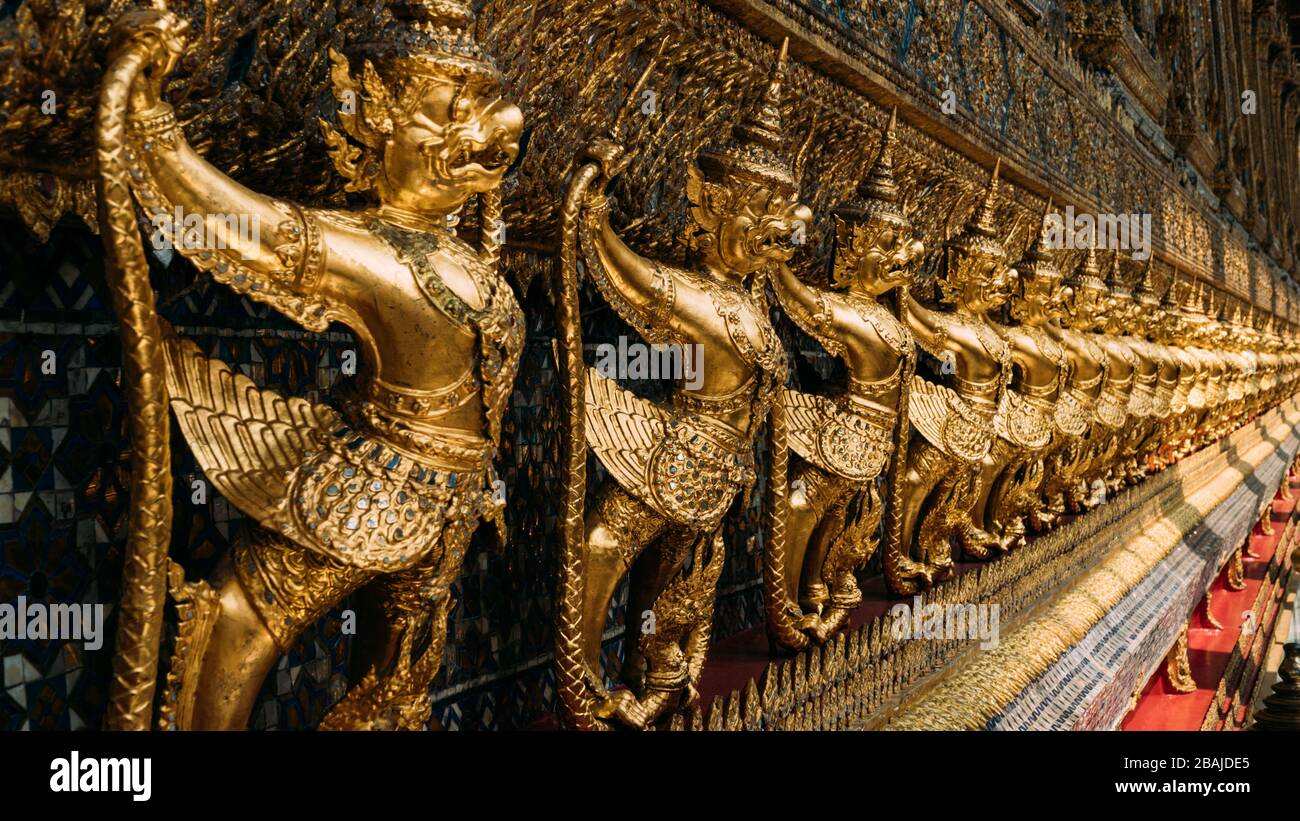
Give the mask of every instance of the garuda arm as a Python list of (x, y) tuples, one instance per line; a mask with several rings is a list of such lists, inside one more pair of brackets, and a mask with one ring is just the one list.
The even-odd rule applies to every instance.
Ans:
[(770, 280), (780, 305), (800, 329), (814, 338), (833, 356), (842, 358), (846, 352), (841, 330), (837, 325), (833, 306), (825, 292), (802, 282), (787, 265), (777, 267)]
[(905, 324), (912, 332), (919, 345), (925, 350), (935, 356), (943, 356), (945, 352), (952, 349), (947, 330), (947, 324), (939, 317), (938, 313), (927, 308), (908, 293), (902, 300), (903, 306), (902, 314)]
[(355, 326), (354, 316), (326, 281), (327, 250), (318, 218), (304, 208), (256, 193), (219, 171), (193, 150), (176, 120), (171, 106), (160, 99), (157, 89), (164, 72), (155, 70), (151, 76), (137, 80), (131, 93), (126, 136), (130, 186), (151, 225), (151, 239), (157, 247), (172, 247), (223, 285), (279, 311), (310, 330), (323, 331), (334, 319)]
[(626, 245), (609, 224), (609, 205), (604, 193), (588, 193), (579, 229), (580, 243), (588, 274), (608, 304), (649, 343), (683, 343), (694, 336), (685, 325), (686, 318), (677, 306), (678, 291), (683, 288), (693, 290), (672, 268), (642, 257)]
[[(332, 319), (351, 319), (350, 314), (320, 287), (326, 256), (318, 220), (302, 208), (250, 191), (211, 165), (191, 148), (169, 105), (159, 99), (159, 87), (166, 72), (157, 67), (134, 82), (129, 97), (126, 158), (131, 191), (153, 224), (155, 242), (165, 236), (169, 245), (224, 284), (280, 311), (312, 330), (323, 330)], [(182, 341), (164, 326), (162, 339), (165, 350), (167, 388), (175, 414), (206, 475), (237, 508), (264, 521), (280, 506), (284, 470), (302, 465), (305, 446), (336, 419), (331, 409), (284, 398), (238, 377), (223, 363), (205, 358), (192, 343)]]

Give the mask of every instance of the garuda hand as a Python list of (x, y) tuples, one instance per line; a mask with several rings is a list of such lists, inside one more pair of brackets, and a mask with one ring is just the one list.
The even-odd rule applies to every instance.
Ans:
[(163, 81), (174, 68), (185, 50), (189, 25), (184, 19), (162, 8), (155, 7), (128, 11), (118, 18), (110, 33), (110, 62), (114, 62), (128, 52), (141, 52), (145, 60), (133, 91), (132, 108), (138, 112), (155, 108), (160, 100)]

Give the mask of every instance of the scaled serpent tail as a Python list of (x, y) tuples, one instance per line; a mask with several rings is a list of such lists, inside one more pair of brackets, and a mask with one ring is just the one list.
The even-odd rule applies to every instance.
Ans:
[[(895, 428), (893, 460), (889, 468), (889, 510), (887, 514), (883, 562), (890, 564), (906, 557), (902, 556), (904, 540), (902, 530), (902, 512), (906, 479), (907, 454), (910, 434), (909, 404), (911, 383), (916, 370), (917, 356), (914, 348), (903, 359)], [(898, 289), (895, 294), (901, 320), (902, 306), (906, 304), (907, 292), (906, 287)]]
[(804, 649), (809, 643), (809, 636), (796, 628), (791, 616), (792, 603), (787, 596), (785, 583), (786, 529), (789, 504), (788, 470), (789, 454), (783, 401), (778, 401), (771, 407), (769, 430), (769, 471), (766, 504), (766, 542), (763, 553), (764, 601), (769, 632), (776, 643), (789, 650), (796, 651)]
[(565, 389), (564, 483), (561, 498), (561, 561), (556, 646), (557, 677), (564, 721), (573, 729), (590, 730), (604, 726), (594, 717), (586, 691), (582, 634), (583, 600), (585, 590), (586, 552), (584, 528), (584, 509), (586, 485), (586, 459), (584, 383), (585, 368), (582, 356), (582, 333), (579, 306), (577, 261), (577, 223), (587, 189), (599, 173), (599, 166), (589, 163), (580, 167), (566, 195), (561, 216), (562, 233), (560, 253), (556, 270), (555, 290), (559, 297), (560, 348), (555, 361)]
[[(587, 161), (578, 167), (564, 200), (561, 216), (561, 242), (554, 287), (559, 299), (560, 350), (556, 350), (556, 363), (565, 391), (564, 461), (565, 475), (562, 495), (560, 585), (556, 642), (556, 667), (563, 717), (570, 728), (582, 730), (606, 729), (606, 725), (596, 719), (587, 692), (582, 636), (583, 603), (586, 577), (585, 513), (586, 473), (585, 384), (579, 292), (577, 224), (588, 189), (601, 173), (600, 164)], [(663, 42), (640, 76), (610, 129), (610, 136), (617, 140), (629, 115), (656, 66), (663, 49)]]
[(160, 327), (149, 276), (149, 269), (141, 244), (125, 158), (129, 94), (146, 63), (146, 43), (137, 42), (114, 61), (104, 78), (97, 115), (97, 155), (100, 175), (99, 220), (105, 228), (106, 266), (114, 309), (120, 321), (123, 344), (123, 374), (132, 443), (129, 526), (123, 571), (123, 584), (106, 726), (114, 730), (149, 730), (157, 673), (166, 587), (166, 562), (172, 522), (168, 401)]

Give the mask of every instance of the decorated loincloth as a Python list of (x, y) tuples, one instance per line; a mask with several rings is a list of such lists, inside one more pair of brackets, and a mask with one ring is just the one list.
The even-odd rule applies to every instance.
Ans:
[(847, 396), (840, 397), (840, 401), (787, 389), (782, 391), (782, 400), (786, 415), (789, 446), (802, 457), (825, 471), (849, 480), (861, 482), (875, 478), (883, 470), (892, 449), (896, 414), (886, 411), (873, 412)]
[(588, 444), (609, 473), (622, 488), (674, 523), (699, 530), (710, 530), (718, 525), (738, 491), (751, 488), (756, 480), (752, 443), (705, 416), (662, 407), (620, 388), (615, 382), (588, 369), (585, 399)]
[(991, 403), (986, 404), (969, 401), (947, 387), (930, 382), (918, 376), (912, 379), (909, 415), (911, 423), (927, 441), (942, 452), (967, 463), (977, 463), (989, 453), (995, 435), (994, 422), (997, 406)]
[(1049, 446), (1052, 436), (1056, 402), (1044, 398), (1027, 396), (1016, 391), (1006, 390), (1003, 395), (993, 422), (998, 436), (1018, 447), (1036, 450)]

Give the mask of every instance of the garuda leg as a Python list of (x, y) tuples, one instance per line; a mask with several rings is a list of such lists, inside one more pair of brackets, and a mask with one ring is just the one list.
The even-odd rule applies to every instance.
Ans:
[[(604, 684), (605, 678), (601, 657), (601, 649), (609, 606), (621, 580), (628, 574), (637, 558), (669, 525), (664, 517), (617, 485), (609, 485), (604, 491), (598, 503), (587, 511), (584, 526), (586, 561), (582, 609), (582, 640), (586, 686), (600, 704), (596, 711), (606, 718), (617, 707)], [(634, 633), (640, 626), (644, 611), (651, 610), (648, 605), (629, 602), (623, 676), (633, 681), (643, 678), (644, 668)]]
[(476, 523), (449, 521), (441, 537), (441, 545), (429, 558), (412, 568), (378, 577), (362, 593), (365, 604), (363, 612), (372, 614), (359, 633), (353, 667), (361, 680), (322, 722), (322, 729), (420, 730), (432, 722), (429, 688), (443, 661), (448, 616), (451, 610), (450, 585), (461, 565)]
[(688, 708), (698, 700), (697, 686), (709, 646), (717, 581), (726, 558), (720, 528), (707, 532), (673, 525), (638, 557), (630, 576), (629, 615), (642, 614), (642, 618), (630, 618), (624, 645), (637, 648), (637, 654), (627, 653), (633, 668), (624, 675), (635, 690), (615, 692), (610, 699), (615, 712), (625, 722), (638, 727), (647, 727), (672, 710)]
[(842, 530), (844, 507), (854, 487), (850, 481), (833, 475), (805, 462), (797, 468), (792, 484), (803, 488), (802, 494), (791, 495), (787, 522), (786, 591), (792, 601), (798, 601), (804, 614), (817, 615), (821, 613), (830, 596), (823, 571), (833, 538)]
[[(901, 505), (891, 505), (890, 516), (899, 518), (897, 524), (901, 537), (899, 546), (888, 544), (884, 556), (885, 573), (891, 590), (898, 594), (910, 594), (930, 587), (939, 569), (928, 562), (926, 549), (921, 545), (920, 523), (924, 512), (927, 517), (934, 515), (933, 498), (940, 495), (937, 488), (946, 472), (950, 472), (954, 460), (928, 442), (921, 439), (909, 450)], [(948, 562), (951, 563), (951, 548), (948, 547)]]
[(832, 510), (824, 523), (826, 527), (818, 535), (825, 543), (821, 549), (826, 557), (818, 570), (829, 590), (829, 605), (810, 626), (810, 631), (817, 640), (824, 643), (839, 630), (852, 612), (862, 602), (862, 594), (855, 575), (870, 559), (879, 544), (877, 535), (884, 507), (874, 480), (859, 488), (851, 487)]
[(206, 646), (195, 647), (193, 663), (200, 664), (196, 691), (180, 693), (179, 701), (193, 700), (192, 725), (181, 729), (245, 729), (259, 689), (278, 658), (290, 649), (301, 630), (324, 615), (327, 611), (374, 576), (373, 572), (356, 569), (306, 550), (260, 527), (249, 527), (218, 568), (212, 582), (218, 608)]

